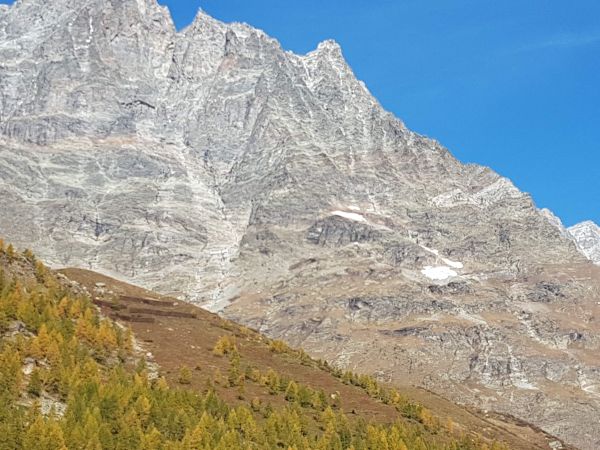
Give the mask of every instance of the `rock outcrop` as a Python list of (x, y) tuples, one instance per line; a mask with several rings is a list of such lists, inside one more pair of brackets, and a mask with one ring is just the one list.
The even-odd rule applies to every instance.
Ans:
[(412, 132), (383, 108), (354, 75), (335, 41), (326, 41), (304, 56), (284, 51), (274, 39), (245, 24), (224, 24), (200, 12), (191, 26), (177, 33), (166, 9), (151, 0), (21, 0), (0, 12), (0, 233), (24, 247), (31, 247), (52, 265), (90, 268), (170, 294), (175, 294), (304, 347), (351, 370), (374, 373), (389, 382), (421, 384), (463, 402), (519, 416), (583, 448), (600, 447), (600, 305), (600, 271), (581, 255), (571, 238), (536, 207), (529, 196), (488, 168), (460, 163), (441, 144)]

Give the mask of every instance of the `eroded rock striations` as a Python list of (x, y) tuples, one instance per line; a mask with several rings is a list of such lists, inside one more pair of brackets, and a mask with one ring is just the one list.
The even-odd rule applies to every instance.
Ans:
[(184, 31), (176, 32), (167, 11), (153, 0), (20, 0), (0, 13), (0, 234), (35, 251), (54, 266), (78, 266), (105, 272), (166, 293), (186, 295), (187, 299), (308, 349), (354, 371), (371, 372), (390, 382), (422, 384), (458, 401), (519, 416), (585, 449), (600, 447), (600, 304), (600, 269), (589, 263), (566, 234), (505, 178), (484, 167), (462, 164), (437, 142), (415, 134), (381, 106), (353, 74), (336, 42), (326, 41), (305, 56), (284, 51), (276, 41), (246, 24), (224, 24), (202, 13)]

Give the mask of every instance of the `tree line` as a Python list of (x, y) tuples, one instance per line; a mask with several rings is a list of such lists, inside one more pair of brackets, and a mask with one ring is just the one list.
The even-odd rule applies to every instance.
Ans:
[[(90, 300), (66, 287), (30, 252), (20, 253), (0, 241), (0, 269), (0, 294), (0, 449), (64, 450), (69, 449), (94, 450), (108, 449), (127, 450), (230, 450), (234, 449), (341, 450), (497, 450), (505, 448), (499, 444), (488, 444), (466, 437), (451, 437), (426, 413), (394, 391), (382, 388), (374, 379), (334, 370), (322, 362), (318, 363), (347, 383), (362, 387), (369, 395), (396, 406), (399, 412), (398, 420), (391, 424), (379, 424), (360, 419), (352, 421), (339, 407), (339, 399), (268, 369), (245, 364), (232, 337), (224, 336), (215, 343), (213, 353), (229, 359), (228, 374), (213, 377), (202, 392), (189, 388), (190, 370), (182, 366), (179, 375), (179, 385), (170, 386), (163, 377), (149, 378), (144, 359), (135, 353), (132, 331), (103, 316)], [(244, 384), (248, 382), (259, 383), (273, 395), (283, 395), (286, 406), (276, 408), (266, 401), (245, 398)], [(315, 365), (304, 352), (292, 350), (280, 341), (272, 341), (271, 350)], [(237, 391), (241, 404), (231, 405), (220, 399), (213, 384), (223, 384)]]

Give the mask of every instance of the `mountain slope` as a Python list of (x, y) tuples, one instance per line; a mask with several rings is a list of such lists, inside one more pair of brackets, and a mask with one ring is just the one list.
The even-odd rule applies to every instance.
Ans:
[[(358, 208), (383, 220), (393, 218), (392, 232), (411, 244), (419, 233), (424, 244), (484, 263), (487, 269), (515, 272), (528, 261), (578, 260), (573, 248), (540, 218), (529, 197), (486, 168), (460, 165), (441, 145), (410, 132), (397, 119), (385, 112), (347, 66), (338, 45), (329, 40), (304, 57), (284, 52), (275, 40), (244, 24), (225, 25), (201, 13), (185, 31), (176, 34), (167, 13), (152, 0), (115, 2), (96, 0), (80, 6), (78, 2), (26, 0), (15, 4), (7, 14), (0, 50), (3, 61), (0, 110), (2, 137), (2, 187), (9, 213), (0, 224), (3, 231), (21, 242), (35, 242), (39, 253), (56, 265), (81, 265), (123, 275), (152, 287), (186, 293), (199, 302), (230, 297), (241, 288), (231, 283), (232, 276), (242, 269), (232, 262), (245, 238), (262, 226), (312, 225), (318, 217), (338, 209)], [(154, 275), (157, 270), (171, 274), (160, 282)], [(70, 247), (63, 257), (54, 245)], [(30, 212), (15, 210), (23, 202)], [(475, 253), (473, 245), (487, 245)]]
[(0, 217), (0, 231), (19, 244), (32, 247), (52, 265), (89, 268), (186, 299), (302, 347), (340, 367), (373, 374), (391, 383), (423, 385), (463, 402), (521, 417), (586, 449), (600, 446), (598, 304), (600, 274), (579, 252), (573, 241), (535, 207), (530, 197), (488, 168), (462, 164), (437, 142), (415, 134), (380, 106), (361, 82), (356, 79), (336, 43), (328, 40), (306, 55), (286, 53), (274, 39), (245, 24), (224, 24), (200, 12), (193, 24), (177, 34), (165, 9), (152, 0), (94, 0), (84, 3), (73, 0), (22, 0), (0, 14), (0, 196), (4, 213)]
[[(393, 390), (377, 385), (373, 379), (340, 373), (300, 352), (204, 311), (88, 271), (67, 270), (55, 277), (29, 252), (22, 254), (0, 245), (0, 370), (2, 374), (0, 396), (0, 448), (28, 448), (201, 449), (262, 448), (354, 448), (503, 449), (494, 439), (501, 439), (514, 449), (546, 448), (547, 442), (559, 442), (522, 423), (482, 417), (437, 399), (444, 413), (456, 414), (460, 422), (453, 422), (452, 416), (440, 418)], [(87, 298), (91, 292), (104, 313), (120, 317), (121, 325), (98, 313)], [(171, 389), (161, 375), (165, 374), (171, 383)], [(62, 274), (81, 280), (74, 282)], [(342, 408), (352, 413), (344, 416)]]
[[(78, 269), (66, 269), (59, 272), (87, 289), (106, 313), (131, 326), (136, 337), (152, 355), (152, 361), (158, 363), (168, 379), (177, 382), (181, 365), (192, 368), (191, 387), (203, 388), (216, 371), (227, 377), (230, 370), (228, 359), (215, 355), (213, 345), (226, 337), (234, 341), (244, 363), (254, 367), (271, 368), (281, 375), (311, 387), (339, 394), (339, 408), (369, 420), (386, 423), (397, 419), (398, 410), (366, 394), (364, 390), (349, 383), (342, 372), (330, 368), (322, 363), (309, 360), (306, 355), (290, 349), (278, 341), (272, 341), (250, 330), (193, 306), (176, 302), (172, 299), (92, 272)], [(511, 448), (545, 448), (557, 439), (512, 418), (461, 408), (429, 392), (418, 389), (401, 389), (400, 393), (407, 403), (416, 402), (427, 407), (441, 423), (447, 424), (449, 417), (455, 431), (481, 434), (481, 438), (505, 442)], [(246, 400), (257, 399), (275, 405), (285, 405), (285, 399), (271, 394), (248, 378), (244, 383), (243, 396)], [(240, 403), (239, 388), (224, 382), (214, 386), (219, 395), (228, 401)]]

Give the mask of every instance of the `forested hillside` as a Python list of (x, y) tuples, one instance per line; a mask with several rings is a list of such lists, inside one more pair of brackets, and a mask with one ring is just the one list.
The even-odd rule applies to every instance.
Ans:
[[(143, 323), (140, 313), (152, 308), (138, 308), (137, 317), (127, 316), (125, 302), (101, 300), (90, 296), (87, 288), (49, 270), (28, 251), (20, 253), (2, 243), (0, 253), (0, 448), (52, 450), (67, 449), (186, 449), (387, 449), (391, 450), (478, 449), (505, 449), (505, 445), (477, 435), (456, 425), (448, 418), (441, 420), (432, 411), (412, 402), (395, 390), (382, 386), (370, 377), (340, 372), (280, 342), (266, 339), (252, 331), (211, 316), (223, 332), (211, 342), (197, 342), (197, 346), (210, 347), (210, 360), (218, 361), (223, 370), (208, 371), (206, 361), (197, 361), (196, 367), (185, 364), (185, 351), (172, 356), (182, 362), (175, 371), (164, 372), (152, 361), (153, 355), (140, 346), (130, 328), (116, 322), (101, 311), (120, 311), (124, 322)], [(282, 372), (270, 366), (256, 366), (249, 354), (266, 350), (274, 358), (285, 360), (287, 369)], [(305, 375), (308, 370), (318, 373), (313, 385)], [(342, 409), (349, 404), (344, 397), (352, 398), (354, 406), (349, 412)], [(291, 377), (289, 373), (298, 373), (302, 380)], [(202, 386), (198, 385), (198, 373), (202, 374)]]

